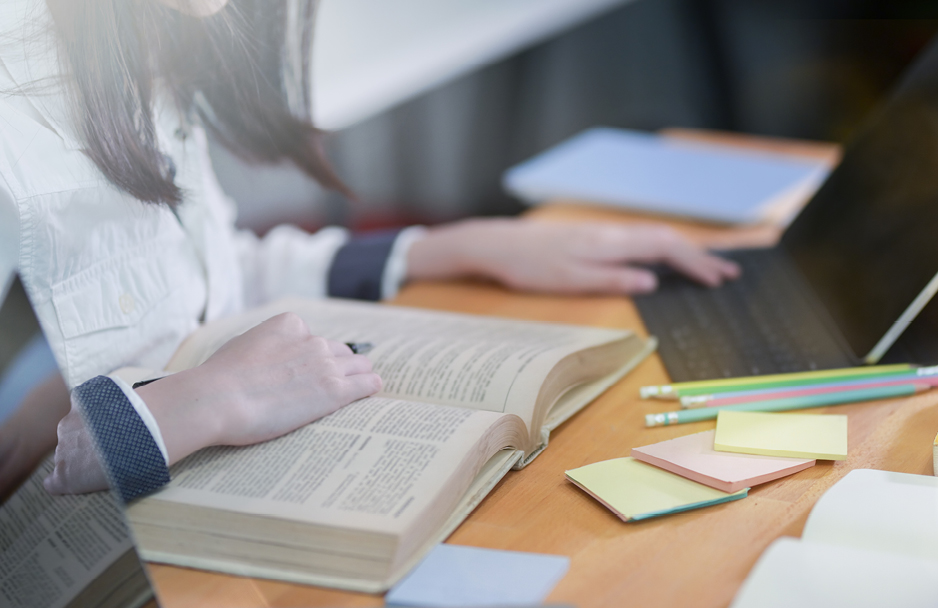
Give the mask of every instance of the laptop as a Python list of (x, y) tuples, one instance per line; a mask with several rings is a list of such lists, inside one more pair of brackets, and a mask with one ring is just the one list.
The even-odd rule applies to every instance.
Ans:
[[(138, 555), (118, 496), (107, 491), (81, 495), (51, 496), (41, 482), (53, 469), (51, 454), (32, 469), (10, 477), (0, 464), (0, 606), (14, 608), (137, 608), (145, 605), (156, 606), (152, 587)], [(21, 284), (15, 277), (5, 285), (0, 279), (0, 427), (16, 416), (45, 415), (39, 404), (48, 399), (68, 400), (67, 389)], [(0, 460), (10, 457), (4, 450), (8, 447), (0, 435)]]
[[(674, 273), (662, 272), (659, 291), (634, 299), (649, 331), (659, 337), (659, 352), (673, 381), (792, 372), (879, 363), (894, 358), (913, 357), (910, 362), (933, 363), (938, 359), (938, 334), (925, 331), (938, 326), (936, 304), (929, 305), (938, 286), (938, 38), (921, 53), (884, 106), (866, 121), (845, 149), (843, 159), (788, 228), (775, 248), (730, 251), (724, 254), (742, 265), (743, 277), (713, 290), (701, 287)], [(902, 335), (912, 323), (908, 338)]]

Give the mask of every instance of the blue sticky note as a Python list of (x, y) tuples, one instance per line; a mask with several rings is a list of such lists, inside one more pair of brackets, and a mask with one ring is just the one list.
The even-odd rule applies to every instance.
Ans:
[(448, 607), (529, 605), (541, 603), (569, 569), (569, 557), (561, 556), (498, 550), (442, 544), (434, 548), (416, 568), (387, 594), (385, 600), (388, 605)]

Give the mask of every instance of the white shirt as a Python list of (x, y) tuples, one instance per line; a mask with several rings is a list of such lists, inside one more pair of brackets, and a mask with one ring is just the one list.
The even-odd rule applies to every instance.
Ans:
[[(58, 79), (59, 74), (49, 14), (43, 0), (3, 0), (0, 4), (0, 128), (0, 287), (13, 271), (18, 271), (69, 387), (123, 367), (163, 368), (184, 338), (205, 321), (227, 316), (285, 294), (325, 297), (327, 274), (336, 251), (349, 239), (346, 230), (330, 227), (311, 235), (290, 226), (277, 227), (262, 239), (234, 228), (236, 208), (222, 190), (211, 167), (204, 130), (184, 123), (170, 104), (156, 106), (155, 112), (160, 148), (176, 163), (176, 182), (186, 195), (176, 218), (168, 207), (142, 203), (110, 184), (81, 150)], [(417, 233), (398, 239), (383, 275), (383, 297), (391, 297), (404, 277), (407, 248)], [(158, 428), (141, 400), (124, 383), (123, 387), (165, 453)], [(8, 94), (18, 88), (27, 94)]]

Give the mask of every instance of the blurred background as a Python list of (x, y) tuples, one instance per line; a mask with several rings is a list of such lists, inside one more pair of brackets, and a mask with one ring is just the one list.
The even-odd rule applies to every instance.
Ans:
[[(766, 135), (842, 142), (888, 90), (902, 70), (938, 29), (936, 3), (916, 0), (881, 2), (830, 0), (503, 0), (322, 0), (317, 21), (314, 78), (317, 121), (329, 131), (326, 148), (337, 169), (361, 200), (354, 204), (322, 189), (289, 167), (247, 167), (215, 145), (212, 156), (223, 187), (239, 202), (241, 224), (262, 233), (284, 220), (311, 229), (334, 223), (364, 229), (419, 223), (431, 224), (472, 215), (515, 214), (522, 206), (500, 190), (502, 171), (589, 126), (602, 125), (654, 130), (669, 126), (720, 129)], [(411, 84), (382, 93), (381, 82)], [(512, 6), (518, 9), (513, 17), (503, 12)], [(512, 17), (512, 29), (498, 28)]]

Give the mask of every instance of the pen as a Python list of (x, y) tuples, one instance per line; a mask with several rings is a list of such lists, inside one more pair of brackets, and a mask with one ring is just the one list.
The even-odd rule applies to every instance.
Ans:
[[(670, 385), (641, 387), (640, 394), (641, 398), (677, 399), (683, 396), (704, 394), (781, 386), (808, 384), (872, 377), (896, 375), (918, 371), (909, 364), (895, 364), (891, 365), (868, 366), (794, 373), (719, 379), (678, 383)], [(919, 368), (923, 370), (936, 368)]]
[(646, 427), (664, 426), (713, 419), (717, 417), (719, 411), (743, 411), (772, 412), (819, 407), (864, 401), (907, 396), (930, 389), (931, 385), (913, 384), (898, 385), (840, 392), (829, 394), (751, 402), (725, 406), (706, 407), (659, 413), (647, 414), (645, 418)]
[(347, 342), (346, 345), (352, 350), (353, 354), (364, 354), (370, 351), (374, 348), (374, 344), (369, 342)]

